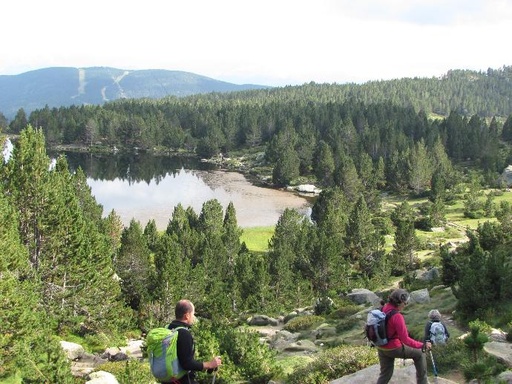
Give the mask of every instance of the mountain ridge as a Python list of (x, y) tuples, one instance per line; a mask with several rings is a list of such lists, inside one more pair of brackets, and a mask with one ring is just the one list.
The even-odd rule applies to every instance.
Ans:
[(272, 88), (268, 86), (253, 84), (236, 84), (218, 80), (190, 72), (158, 69), (128, 70), (110, 67), (47, 67), (26, 72), (16, 75), (0, 75), (0, 110), (7, 118), (12, 119), (21, 107), (27, 114), (36, 109), (47, 107), (65, 107), (73, 105), (102, 104), (106, 102), (124, 98), (150, 98), (155, 99), (171, 96), (182, 97), (201, 93), (228, 92)]

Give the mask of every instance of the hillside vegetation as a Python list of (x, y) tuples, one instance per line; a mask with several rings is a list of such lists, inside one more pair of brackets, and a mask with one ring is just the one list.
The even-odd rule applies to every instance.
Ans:
[[(380, 103), (330, 95), (336, 86), (310, 84), (300, 87), (226, 95), (210, 95), (154, 100), (122, 100), (99, 106), (80, 106), (40, 109), (27, 116), (20, 112), (7, 128), (16, 138), (12, 156), (0, 165), (0, 286), (4, 309), (0, 314), (0, 379), (22, 378), (26, 382), (70, 383), (74, 381), (58, 340), (79, 339), (93, 352), (170, 321), (175, 301), (185, 297), (193, 301), (202, 320), (196, 331), (199, 359), (209, 360), (214, 352), (226, 361), (219, 383), (265, 383), (276, 377), (293, 382), (293, 376), (283, 376), (273, 352), (240, 327), (251, 314), (262, 313), (277, 317), (295, 308), (312, 307), (316, 316), (327, 317), (338, 313), (341, 328), (351, 325), (351, 309), (342, 297), (352, 289), (361, 287), (383, 292), (398, 284), (412, 290), (423, 285), (416, 272), (436, 267), (440, 276), (431, 284), (444, 285), (457, 301), (443, 308), (456, 311), (454, 320), (463, 328), (478, 320), (508, 331), (512, 323), (512, 229), (512, 209), (505, 179), (498, 176), (511, 161), (512, 116), (467, 114), (463, 108), (433, 120), (428, 112), (390, 100)], [(154, 221), (122, 225), (115, 211), (106, 214), (91, 194), (84, 171), (70, 172), (65, 156), (52, 162), (46, 152), (48, 145), (76, 145), (92, 150), (123, 150), (154, 151), (162, 155), (174, 151), (189, 151), (206, 158), (219, 158), (226, 167), (236, 153), (236, 168), (273, 187), (309, 182), (321, 187), (322, 193), (315, 199), (309, 220), (295, 210), (285, 209), (264, 248), (267, 234), (253, 242), (243, 239), (232, 203), (225, 208), (216, 200), (206, 201), (200, 212), (180, 205), (174, 209), (165, 232), (158, 232)], [(477, 371), (480, 361), (469, 361), (468, 376), (495, 374)], [(508, 74), (508, 68), (479, 75), (487, 79)], [(492, 98), (483, 92), (479, 97), (491, 104)], [(461, 91), (473, 88), (464, 82)]]

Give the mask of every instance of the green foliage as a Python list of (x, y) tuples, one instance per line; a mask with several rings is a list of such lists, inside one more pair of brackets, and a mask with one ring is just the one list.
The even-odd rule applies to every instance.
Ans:
[[(251, 383), (258, 384), (263, 384), (268, 382), (272, 378), (280, 375), (280, 370), (275, 359), (275, 352), (271, 350), (264, 344), (260, 343), (258, 334), (243, 328), (237, 328), (227, 325), (213, 324), (205, 320), (193, 329), (194, 337), (196, 341), (196, 350), (197, 358), (204, 361), (209, 360), (214, 356), (222, 356), (223, 363), (217, 373), (217, 377), (219, 381), (228, 383), (243, 380), (247, 380)], [(201, 377), (205, 378), (206, 373), (201, 373)]]
[(465, 377), (468, 381), (472, 379), (483, 380), (499, 373), (505, 369), (502, 365), (497, 363), (497, 359), (492, 356), (488, 356), (483, 353), (484, 345), (489, 339), (485, 332), (490, 332), (490, 326), (484, 322), (479, 320), (474, 321), (469, 323), (470, 329), (470, 334), (465, 337), (463, 341), (470, 354), (470, 360), (463, 365), (463, 372)]
[[(198, 109), (195, 101), (125, 102), (100, 108), (66, 109), (43, 112), (74, 116), (77, 132), (59, 133), (59, 129), (45, 126), (48, 142), (75, 141), (99, 135), (116, 144), (151, 146), (147, 126), (169, 127), (169, 116), (182, 144), (199, 143), (200, 152), (214, 154), (223, 146), (267, 145), (267, 158), (273, 164), (277, 183), (288, 183), (301, 176), (308, 179), (313, 171), (325, 184), (338, 183), (338, 187), (324, 190), (314, 204), (311, 223), (296, 212), (284, 211), (270, 242), (269, 253), (254, 256), (241, 244), (233, 206), (223, 221), (221, 205), (213, 200), (205, 204), (199, 217), (190, 209), (177, 208), (164, 236), (158, 235), (152, 222), (144, 230), (130, 226), (119, 241), (120, 229), (113, 219), (103, 223), (101, 209), (89, 192), (84, 173), (70, 174), (62, 157), (51, 172), (41, 130), (27, 129), (21, 136), (10, 163), (1, 166), (0, 244), (5, 251), (0, 260), (0, 293), (6, 308), (0, 316), (0, 373), (10, 375), (17, 366), (25, 374), (31, 365), (37, 367), (27, 380), (38, 380), (37, 373), (63, 383), (68, 373), (50, 334), (74, 332), (85, 338), (87, 349), (100, 350), (118, 332), (132, 326), (131, 313), (122, 309), (123, 299), (136, 309), (141, 330), (149, 324), (168, 321), (175, 301), (188, 296), (204, 316), (215, 318), (231, 317), (235, 309), (246, 311), (282, 310), (310, 304), (313, 297), (333, 296), (356, 285), (374, 286), (386, 282), (390, 265), (396, 275), (416, 267), (415, 211), (403, 204), (390, 216), (396, 226), (394, 250), (388, 259), (379, 240), (368, 235), (390, 233), (387, 217), (373, 217), (378, 208), (376, 186), (423, 195), (432, 179), (432, 203), (424, 207), (427, 227), (442, 221), (445, 200), (463, 192), (465, 187), (454, 173), (449, 159), (470, 159), (482, 165), (488, 160), (480, 143), (496, 144), (493, 136), (475, 137), (488, 134), (486, 122), (475, 116), (467, 120), (455, 112), (442, 121), (427, 121), (422, 113), (389, 105), (365, 105), (328, 96), (328, 104), (320, 100), (334, 88), (312, 85), (280, 92), (285, 103), (235, 96), (237, 100), (200, 98), (205, 103)], [(471, 241), (452, 254), (442, 249), (444, 283), (452, 286), (459, 299), (458, 313), (465, 322), (476, 316), (505, 324), (510, 323), (509, 310), (503, 306), (512, 296), (509, 244), (510, 238), (510, 207), (503, 205), (495, 212), (500, 225), (485, 224), (470, 235)], [(198, 354), (206, 360), (219, 353), (226, 361), (218, 380), (267, 380), (274, 375), (273, 356), (254, 334), (208, 326), (198, 328)], [(460, 212), (492, 212), (491, 199), (482, 205), (480, 192), (481, 180), (471, 174), (470, 191)], [(43, 320), (24, 307), (42, 309), (51, 328), (33, 345), (29, 339), (33, 324), (41, 324)], [(323, 319), (311, 316), (294, 319), (286, 325), (295, 330), (307, 330)], [(339, 309), (337, 331), (350, 329), (355, 322), (346, 318), (354, 311), (350, 307)], [(290, 100), (302, 100), (305, 89), (320, 98), (306, 108)], [(404, 278), (403, 285), (412, 290), (423, 286), (411, 275)], [(42, 111), (30, 116), (33, 121), (49, 121)], [(118, 133), (107, 132), (106, 124), (124, 127)], [(113, 275), (113, 265), (122, 280), (123, 293)], [(137, 380), (136, 374), (128, 373), (127, 380)], [(163, 111), (157, 119), (151, 109)], [(476, 337), (472, 348), (483, 342)], [(139, 368), (126, 366), (130, 372)]]
[(479, 319), (477, 319), (468, 323), (469, 327), (471, 331), (472, 332), (479, 333), (490, 334), (492, 330), (492, 327), (486, 322)]
[(318, 384), (326, 384), (337, 378), (350, 374), (374, 364), (378, 364), (378, 359), (376, 350), (365, 346), (350, 346), (345, 345), (333, 348), (321, 353), (314, 361), (303, 367), (299, 368), (293, 373), (289, 375), (286, 382), (289, 384), (301, 384), (305, 383)]
[(156, 279), (154, 277), (155, 274), (150, 261), (150, 252), (146, 238), (140, 223), (132, 219), (129, 226), (123, 230), (121, 238), (121, 246), (114, 264), (117, 273), (121, 280), (122, 291), (127, 304), (134, 310), (139, 310), (142, 304), (150, 300), (153, 286)]
[(314, 315), (303, 315), (294, 318), (287, 322), (283, 329), (291, 332), (295, 332), (310, 329), (313, 325), (321, 323), (325, 319), (323, 317)]
[(18, 369), (19, 369), (23, 378), (23, 383), (41, 383), (48, 384), (53, 383), (72, 384), (74, 380), (71, 373), (70, 364), (66, 357), (57, 337), (47, 332), (46, 333), (32, 334), (32, 339), (30, 344), (24, 344), (17, 346), (15, 353), (17, 354)]
[[(469, 360), (470, 355), (463, 341), (457, 338), (451, 337), (446, 345), (432, 345), (432, 353), (436, 364), (436, 368), (441, 375), (451, 371), (460, 369), (460, 366)], [(431, 360), (428, 357), (427, 362), (429, 371), (432, 371)]]
[(479, 382), (486, 382), (490, 381), (493, 382), (493, 378), (508, 368), (501, 363), (493, 356), (486, 356), (477, 362), (464, 362), (461, 366), (464, 377), (468, 382), (475, 379)]
[(122, 362), (109, 362), (102, 364), (98, 370), (108, 372), (115, 376), (119, 384), (131, 384), (135, 383), (140, 384), (152, 384), (155, 382), (150, 370), (148, 361), (127, 360)]
[(336, 331), (339, 333), (347, 331), (356, 327), (360, 325), (360, 321), (356, 318), (352, 317), (348, 318), (345, 318), (338, 321), (336, 325)]
[(329, 315), (330, 318), (341, 319), (348, 317), (360, 311), (361, 310), (360, 306), (354, 304), (346, 303), (346, 304), (339, 307)]
[(119, 338), (114, 338), (113, 335), (108, 335), (104, 333), (100, 332), (99, 333), (89, 334), (84, 337), (76, 342), (82, 345), (84, 349), (93, 353), (101, 353), (107, 348), (112, 345), (120, 345), (126, 340)]
[(327, 315), (331, 313), (334, 307), (334, 303), (332, 299), (327, 296), (323, 296), (325, 297), (318, 298), (315, 303), (314, 310), (314, 314), (319, 316), (323, 315)]
[(506, 339), (508, 342), (512, 342), (512, 323), (508, 323), (504, 331), (505, 331), (506, 335)]

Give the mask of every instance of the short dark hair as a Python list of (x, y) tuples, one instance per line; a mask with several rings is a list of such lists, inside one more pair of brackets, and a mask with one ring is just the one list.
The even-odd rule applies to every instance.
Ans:
[(188, 300), (184, 299), (181, 300), (177, 302), (175, 309), (175, 318), (178, 320), (183, 319), (184, 316), (188, 313), (192, 312), (194, 308), (193, 304)]

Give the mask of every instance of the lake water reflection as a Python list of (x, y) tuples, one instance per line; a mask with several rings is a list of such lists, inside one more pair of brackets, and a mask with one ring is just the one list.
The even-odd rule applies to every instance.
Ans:
[(89, 178), (88, 182), (97, 201), (103, 205), (105, 215), (114, 209), (126, 226), (133, 217), (144, 225), (150, 220), (154, 219), (159, 230), (165, 229), (171, 217), (175, 206), (180, 203), (186, 208), (191, 206), (198, 215), (202, 208), (203, 203), (211, 199), (217, 199), (225, 209), (229, 202), (233, 202), (237, 215), (238, 225), (242, 227), (265, 226), (275, 225), (285, 208), (294, 208), (305, 214), (309, 214), (310, 204), (306, 199), (290, 192), (257, 187), (248, 182), (242, 174), (230, 172), (214, 171), (196, 171), (181, 169), (179, 172), (167, 175), (158, 181), (154, 180), (148, 182), (130, 182), (126, 180), (117, 179), (108, 181)]
[(139, 221), (144, 227), (150, 219), (154, 219), (159, 230), (165, 230), (175, 208), (180, 202), (184, 208), (192, 207), (198, 215), (201, 211), (203, 203), (216, 198), (224, 208), (232, 201), (236, 209), (238, 225), (242, 227), (265, 226), (275, 225), (285, 208), (293, 208), (304, 214), (309, 216), (311, 203), (307, 199), (292, 192), (254, 186), (241, 173), (221, 171), (208, 164), (200, 163), (195, 158), (171, 157), (158, 157), (143, 153), (139, 154), (99, 155), (65, 152), (71, 170), (81, 167), (87, 175), (87, 181), (98, 203), (102, 204), (104, 216), (114, 210), (120, 217), (126, 227), (132, 218)]

